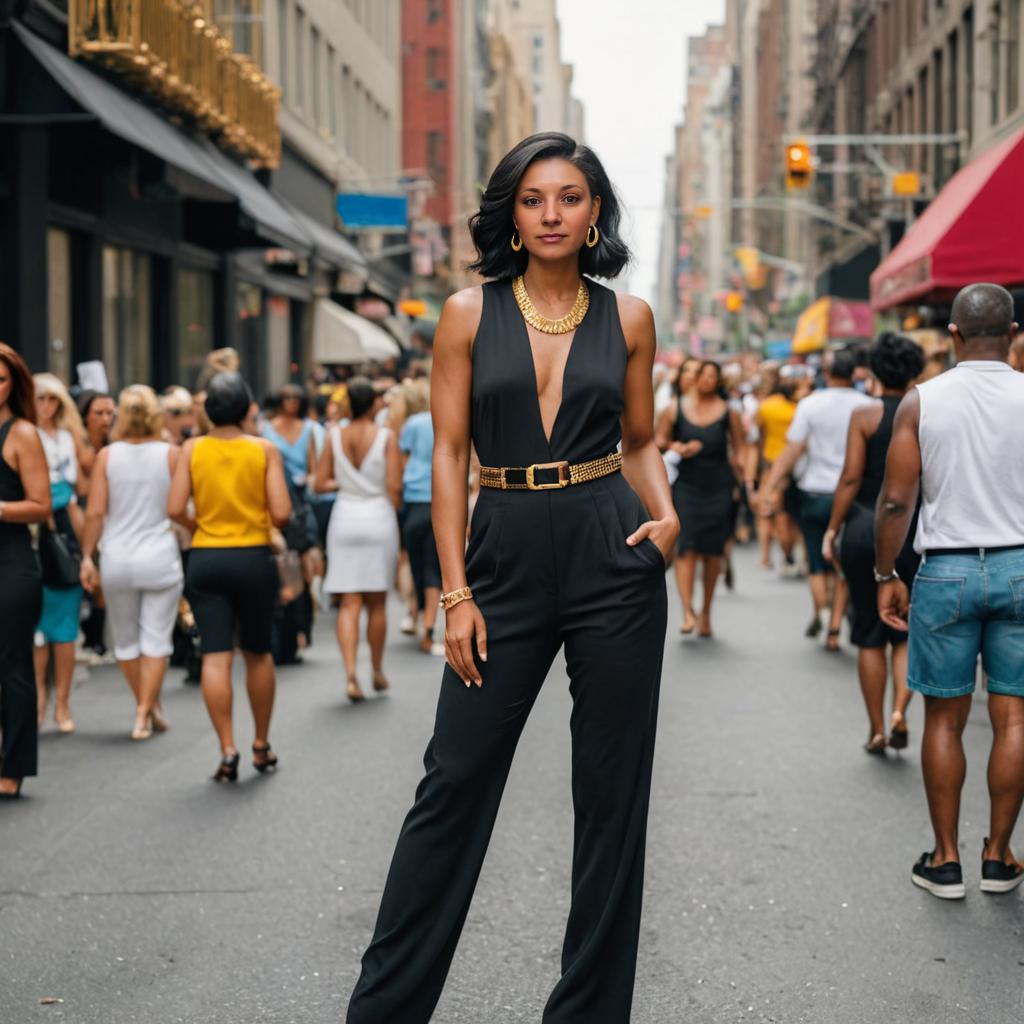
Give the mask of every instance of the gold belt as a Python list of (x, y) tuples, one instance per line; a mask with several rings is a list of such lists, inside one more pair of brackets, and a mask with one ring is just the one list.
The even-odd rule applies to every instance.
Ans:
[(480, 467), (480, 486), (502, 489), (521, 489), (538, 490), (557, 489), (594, 480), (622, 470), (622, 455), (618, 451), (600, 458), (581, 463), (571, 464), (565, 460), (522, 467)]

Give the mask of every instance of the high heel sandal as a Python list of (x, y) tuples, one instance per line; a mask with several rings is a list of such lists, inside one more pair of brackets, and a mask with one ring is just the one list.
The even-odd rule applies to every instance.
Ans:
[(841, 652), (841, 647), (839, 641), (841, 634), (841, 629), (829, 629), (827, 633), (827, 637), (825, 645), (825, 650), (831, 653), (837, 653)]
[(353, 703), (361, 702), (365, 700), (365, 696), (357, 680), (354, 676), (347, 679), (346, 694), (349, 700)]
[(390, 689), (390, 685), (385, 676), (381, 673), (374, 673), (372, 684), (375, 692), (384, 692)]
[(254, 743), (252, 749), (254, 755), (253, 762), (253, 767), (262, 774), (269, 770), (276, 770), (278, 763), (278, 758), (276, 754), (272, 752), (270, 744), (268, 743), (262, 745)]
[(211, 777), (213, 781), (220, 782), (236, 782), (238, 775), (238, 767), (240, 756), (237, 752), (231, 756), (224, 755), (215, 774)]
[(890, 728), (889, 745), (893, 750), (902, 750), (907, 748), (909, 741), (909, 732), (905, 723), (905, 718), (902, 712), (894, 711), (892, 715)]
[(877, 755), (885, 756), (886, 739), (884, 735), (880, 733), (874, 734), (864, 746), (865, 752), (871, 755)]
[(23, 779), (18, 779), (16, 789), (13, 791), (0, 791), (0, 800), (14, 800), (20, 798)]

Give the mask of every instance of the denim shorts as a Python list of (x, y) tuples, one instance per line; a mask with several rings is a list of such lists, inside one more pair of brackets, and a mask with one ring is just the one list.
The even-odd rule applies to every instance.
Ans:
[(974, 692), (979, 654), (988, 679), (990, 693), (1024, 697), (1024, 547), (973, 554), (933, 554), (925, 556), (913, 586), (909, 622), (909, 655), (908, 684), (911, 690), (935, 697), (960, 697)]
[(834, 495), (830, 493), (809, 492), (800, 490), (799, 495), (799, 521), (806, 549), (809, 575), (817, 575), (834, 572), (833, 566), (825, 560), (822, 551), (824, 537), (831, 515)]

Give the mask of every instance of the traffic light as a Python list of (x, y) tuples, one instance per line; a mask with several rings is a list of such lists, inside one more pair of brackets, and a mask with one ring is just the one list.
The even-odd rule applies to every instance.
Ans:
[(812, 153), (809, 145), (803, 140), (795, 140), (787, 144), (786, 151), (786, 189), (791, 190), (802, 190), (809, 187), (813, 178), (813, 170)]

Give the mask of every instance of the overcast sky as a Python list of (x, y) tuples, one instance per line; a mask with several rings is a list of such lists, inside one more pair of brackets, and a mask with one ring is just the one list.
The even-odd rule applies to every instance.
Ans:
[(664, 158), (673, 147), (672, 128), (681, 119), (685, 90), (685, 38), (701, 34), (709, 23), (720, 23), (724, 17), (725, 0), (556, 0), (561, 27), (563, 60), (575, 66), (573, 93), (584, 103), (586, 139), (603, 161), (626, 206), (628, 237), (636, 257), (629, 290), (651, 301), (653, 297), (662, 200)]

